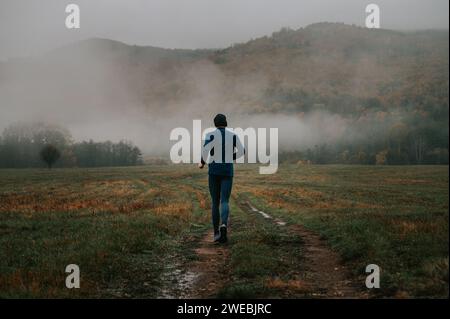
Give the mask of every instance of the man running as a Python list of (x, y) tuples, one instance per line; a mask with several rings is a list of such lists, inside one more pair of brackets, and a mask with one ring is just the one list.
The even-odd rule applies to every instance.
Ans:
[[(227, 229), (229, 213), (229, 200), (232, 188), (233, 174), (233, 161), (245, 154), (245, 150), (240, 140), (234, 133), (227, 129), (227, 123), (226, 116), (222, 114), (217, 114), (214, 119), (214, 124), (217, 129), (206, 135), (202, 152), (201, 163), (199, 163), (199, 168), (203, 168), (207, 160), (206, 156), (211, 158), (208, 165), (209, 187), (212, 203), (212, 220), (214, 231), (214, 242), (218, 242), (223, 243), (227, 242)], [(214, 146), (221, 146), (215, 156), (219, 158), (221, 153), (221, 159), (217, 160), (214, 156)], [(214, 137), (221, 138), (221, 141), (214, 141)], [(232, 154), (226, 154), (230, 149)]]

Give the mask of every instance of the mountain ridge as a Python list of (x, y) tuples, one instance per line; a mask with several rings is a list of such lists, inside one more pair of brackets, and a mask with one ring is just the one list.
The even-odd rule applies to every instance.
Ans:
[(280, 150), (310, 150), (299, 157), (318, 163), (334, 162), (357, 163), (448, 163), (448, 120), (449, 48), (448, 31), (406, 32), (368, 29), (344, 24), (320, 23), (296, 30), (285, 28), (266, 36), (222, 49), (210, 50), (183, 50), (135, 46), (108, 39), (90, 39), (55, 50), (42, 56), (0, 64), (0, 102), (2, 106), (0, 125), (27, 119), (49, 121), (69, 127), (79, 139), (97, 134), (106, 139), (131, 139), (148, 152), (163, 152), (167, 141), (160, 141), (159, 136), (168, 136), (172, 127), (190, 127), (193, 119), (210, 120), (217, 113), (226, 113), (235, 127), (280, 127)]

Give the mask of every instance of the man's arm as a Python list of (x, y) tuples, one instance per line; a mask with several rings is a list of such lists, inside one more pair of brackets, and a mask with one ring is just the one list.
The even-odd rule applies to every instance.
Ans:
[(204, 157), (203, 159), (204, 147), (213, 140), (214, 136), (212, 135), (207, 135), (205, 139), (205, 141), (201, 151), (201, 161), (198, 165), (198, 166), (201, 170), (205, 165), (206, 163)]

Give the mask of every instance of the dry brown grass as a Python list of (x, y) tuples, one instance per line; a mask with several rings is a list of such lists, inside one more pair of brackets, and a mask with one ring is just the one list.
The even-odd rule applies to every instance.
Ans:
[(403, 185), (422, 184), (431, 184), (434, 182), (430, 180), (418, 179), (411, 179), (391, 178), (386, 178), (388, 179), (384, 179), (384, 183), (389, 184)]
[(249, 187), (243, 186), (241, 190), (251, 193), (254, 197), (263, 198), (268, 206), (272, 208), (285, 209), (291, 212), (295, 212), (303, 208), (317, 209), (368, 208), (379, 208), (379, 205), (372, 204), (359, 201), (357, 202), (341, 198), (334, 196), (330, 196), (321, 192), (300, 187), (282, 188), (273, 189)]
[[(19, 291), (23, 294), (33, 296), (41, 296), (45, 298), (59, 298), (63, 297), (61, 287), (61, 283), (65, 283), (65, 277), (63, 273), (59, 274), (54, 272), (44, 271), (35, 271), (22, 269), (18, 269), (13, 272), (6, 274), (0, 274), (0, 286), (3, 290), (12, 292)], [(88, 278), (84, 277), (83, 280), (83, 288), (81, 293), (85, 294), (88, 293), (96, 293), (97, 285)], [(67, 289), (65, 291), (68, 297), (74, 293), (80, 293), (80, 291)]]
[(404, 238), (411, 235), (418, 234), (431, 234), (439, 232), (442, 227), (442, 225), (436, 221), (424, 220), (406, 220), (390, 219), (383, 222), (395, 230), (394, 231), (400, 238)]
[(92, 213), (99, 212), (106, 212), (129, 213), (138, 210), (151, 209), (156, 206), (152, 201), (153, 198), (166, 195), (163, 190), (156, 188), (143, 189), (138, 189), (132, 180), (113, 180), (111, 181), (105, 181), (87, 182), (83, 183), (81, 190), (75, 188), (65, 187), (55, 187), (43, 190), (36, 190), (20, 193), (6, 193), (0, 194), (0, 212), (10, 212), (21, 213), (25, 215), (40, 212), (79, 212), (88, 211)]
[(295, 279), (293, 279), (285, 281), (279, 278), (271, 278), (265, 282), (265, 286), (270, 289), (285, 290), (296, 293), (306, 293), (311, 291), (312, 287), (307, 283), (301, 280)]
[(168, 215), (172, 216), (176, 216), (184, 220), (186, 220), (190, 219), (192, 210), (192, 203), (188, 202), (177, 202), (175, 203), (165, 203), (160, 205), (152, 210), (153, 211), (158, 214)]

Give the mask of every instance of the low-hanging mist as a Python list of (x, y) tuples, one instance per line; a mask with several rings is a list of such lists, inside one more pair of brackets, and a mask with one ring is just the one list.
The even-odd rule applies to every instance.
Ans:
[[(403, 33), (385, 30), (370, 30), (338, 24), (317, 24), (297, 31), (285, 29), (272, 35), (221, 50), (170, 50), (151, 47), (139, 47), (102, 39), (92, 39), (73, 44), (33, 58), (12, 60), (0, 64), (0, 129), (18, 121), (43, 121), (67, 127), (75, 140), (130, 140), (137, 144), (144, 154), (166, 156), (170, 147), (169, 134), (174, 127), (192, 128), (192, 120), (201, 118), (203, 129), (212, 125), (212, 119), (217, 112), (227, 114), (230, 127), (278, 127), (280, 151), (303, 152), (325, 145), (333, 148), (339, 157), (346, 151), (356, 154), (362, 152), (374, 161), (378, 153), (391, 148), (410, 156), (414, 151), (414, 134), (422, 134), (433, 125), (432, 140), (425, 135), (427, 151), (448, 151), (448, 121), (442, 118), (448, 111), (448, 32), (429, 32)], [(396, 138), (403, 133), (407, 135), (399, 148), (395, 148)]]

